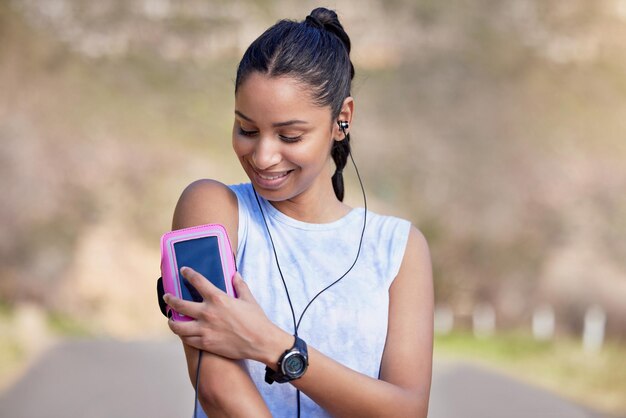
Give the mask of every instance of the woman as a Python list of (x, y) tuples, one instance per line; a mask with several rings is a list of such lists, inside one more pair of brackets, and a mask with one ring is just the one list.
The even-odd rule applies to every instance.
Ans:
[[(204, 297), (203, 303), (186, 302), (166, 294), (165, 301), (174, 309), (198, 320), (168, 323), (184, 344), (190, 378), (197, 387), (200, 404), (208, 416), (341, 417), (426, 417), (431, 379), (433, 290), (429, 248), (421, 233), (407, 221), (344, 205), (342, 172), (350, 152), (349, 133), (355, 104), (349, 92), (354, 72), (349, 56), (351, 42), (333, 11), (317, 7), (303, 22), (281, 21), (262, 34), (246, 51), (237, 70), (233, 147), (251, 183), (228, 187), (212, 179), (193, 182), (182, 194), (174, 213), (173, 230), (208, 223), (223, 223), (230, 236), (239, 271), (233, 282), (239, 298), (229, 297), (189, 268), (181, 272)], [(196, 381), (199, 349), (204, 351)]]

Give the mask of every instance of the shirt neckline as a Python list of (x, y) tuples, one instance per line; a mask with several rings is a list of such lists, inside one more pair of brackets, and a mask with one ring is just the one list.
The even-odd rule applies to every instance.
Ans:
[[(304, 230), (331, 230), (341, 228), (359, 219), (363, 219), (364, 208), (353, 208), (344, 216), (334, 221), (326, 223), (311, 223), (298, 220), (287, 215), (277, 209), (259, 194), (259, 202), (260, 200), (264, 212), (266, 213), (274, 219), (282, 223), (292, 227)], [(254, 196), (254, 191), (251, 184), (251, 192)]]

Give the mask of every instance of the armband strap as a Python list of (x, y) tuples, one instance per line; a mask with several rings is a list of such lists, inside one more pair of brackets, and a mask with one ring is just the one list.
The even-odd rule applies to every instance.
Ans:
[(157, 279), (157, 295), (158, 303), (161, 313), (166, 317), (168, 317), (167, 312), (167, 306), (164, 300), (163, 301), (164, 291), (162, 276)]

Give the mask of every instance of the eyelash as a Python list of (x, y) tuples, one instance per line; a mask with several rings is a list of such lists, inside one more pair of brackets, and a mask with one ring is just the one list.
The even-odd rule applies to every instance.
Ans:
[[(295, 137), (289, 137), (281, 135), (279, 135), (280, 139), (285, 142), (288, 143), (294, 143), (300, 141), (302, 137), (302, 135)], [(251, 137), (255, 136), (258, 132), (256, 131), (247, 131), (243, 129), (240, 126), (239, 131), (239, 133), (244, 136)]]

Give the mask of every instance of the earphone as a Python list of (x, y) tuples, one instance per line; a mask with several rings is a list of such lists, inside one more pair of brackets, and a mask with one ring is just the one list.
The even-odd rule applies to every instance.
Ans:
[[(362, 180), (359, 172), (351, 152), (349, 154), (359, 181), (363, 196), (364, 208), (364, 214), (363, 225), (359, 241), (359, 245), (355, 259), (346, 272), (337, 279), (316, 294), (307, 304), (300, 315), (299, 319), (297, 320), (287, 285), (282, 272), (273, 240), (264, 212), (257, 193), (253, 186), (254, 194), (268, 234), (276, 263), (281, 280), (286, 293), (287, 298), (290, 308), (293, 322), (294, 332), (294, 336), (297, 336), (299, 327), (304, 315), (313, 302), (321, 295), (344, 278), (353, 268), (356, 264), (360, 255), (365, 231), (367, 223), (367, 200)], [(345, 137), (348, 135), (346, 131), (350, 125), (347, 121), (337, 121), (337, 122)], [(297, 399), (297, 417), (300, 418), (300, 391), (296, 389)]]

